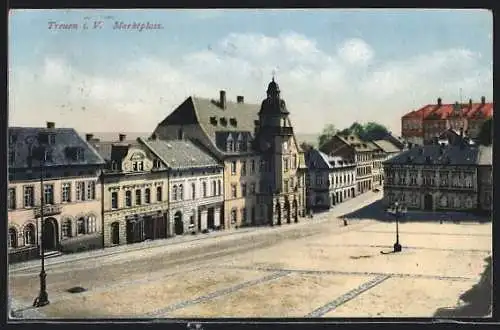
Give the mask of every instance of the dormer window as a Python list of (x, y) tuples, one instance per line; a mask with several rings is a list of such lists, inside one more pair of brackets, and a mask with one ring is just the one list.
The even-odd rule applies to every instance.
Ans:
[(117, 162), (116, 161), (112, 161), (111, 164), (111, 169), (113, 170), (117, 170), (118, 168)]
[(55, 143), (55, 134), (48, 134), (48, 143), (51, 145), (55, 145), (56, 141)]
[(220, 124), (223, 126), (227, 126), (227, 119), (223, 117), (221, 118), (220, 119)]
[(210, 123), (215, 126), (217, 125), (217, 117), (213, 116), (211, 117), (210, 118)]
[(228, 152), (233, 152), (234, 150), (234, 142), (233, 138), (231, 134), (230, 133), (227, 137), (226, 144), (226, 148)]
[(230, 124), (235, 127), (237, 126), (237, 122), (236, 118), (230, 118)]
[(157, 169), (161, 167), (161, 161), (158, 159), (154, 159), (153, 164), (153, 168)]
[(84, 159), (84, 150), (81, 148), (77, 148), (75, 154), (75, 160), (79, 161), (83, 161)]

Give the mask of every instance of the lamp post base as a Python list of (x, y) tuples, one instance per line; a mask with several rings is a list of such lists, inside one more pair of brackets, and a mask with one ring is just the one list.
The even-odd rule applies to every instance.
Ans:
[(41, 288), (40, 292), (37, 298), (36, 297), (32, 305), (35, 307), (42, 307), (47, 305), (50, 303), (48, 299), (48, 295), (46, 289), (46, 274), (43, 270), (40, 274)]
[(396, 242), (393, 247), (394, 249), (395, 254), (397, 252), (401, 252), (402, 250), (402, 246), (398, 243), (400, 242)]

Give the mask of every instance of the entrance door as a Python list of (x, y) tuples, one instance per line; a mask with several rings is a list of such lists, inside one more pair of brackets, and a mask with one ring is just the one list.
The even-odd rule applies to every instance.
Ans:
[(207, 226), (209, 229), (213, 229), (215, 228), (214, 219), (215, 211), (214, 207), (210, 207), (212, 208), (208, 208), (207, 219)]
[(58, 245), (58, 233), (57, 220), (53, 218), (47, 218), (43, 220), (42, 230), (42, 234), (43, 246), (44, 250), (56, 250)]
[(424, 208), (427, 210), (433, 210), (433, 199), (431, 194), (426, 194), (424, 198)]
[(175, 232), (176, 235), (182, 235), (184, 232), (184, 226), (182, 218), (182, 213), (179, 211), (177, 211), (174, 216)]
[(155, 231), (155, 227), (154, 229), (155, 224), (154, 220), (151, 216), (147, 216), (145, 217), (144, 218), (144, 230), (145, 236), (144, 238), (145, 240), (150, 239), (155, 239), (154, 235)]
[(113, 222), (111, 225), (111, 243), (115, 245), (118, 244), (119, 244), (119, 223), (117, 222)]

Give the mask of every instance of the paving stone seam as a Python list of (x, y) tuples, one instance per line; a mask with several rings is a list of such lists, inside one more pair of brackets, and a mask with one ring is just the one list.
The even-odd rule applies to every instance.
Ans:
[(228, 288), (221, 289), (205, 295), (190, 300), (186, 300), (152, 312), (147, 314), (147, 316), (154, 317), (166, 317), (167, 313), (190, 306), (208, 301), (237, 291), (245, 288), (281, 278), (290, 274), (290, 271), (279, 271), (272, 274), (256, 279), (243, 282)]
[(388, 276), (400, 278), (414, 278), (435, 279), (440, 280), (463, 281), (468, 282), (478, 280), (472, 277), (458, 276), (443, 276), (437, 275), (415, 274), (393, 273), (364, 272), (348, 271), (322, 270), (287, 269), (274, 268), (262, 267), (249, 267), (229, 266), (221, 265), (217, 268), (239, 269), (248, 270), (253, 270), (270, 272), (287, 271), (285, 272), (304, 274), (332, 275), (344, 275), (367, 276)]
[(304, 317), (320, 317), (329, 312), (349, 301), (355, 298), (361, 294), (380, 284), (381, 283), (391, 277), (390, 275), (380, 275), (369, 281), (362, 284), (356, 288), (351, 290), (332, 301), (328, 303), (308, 314)]
[[(475, 237), (490, 237), (491, 239), (492, 235), (490, 234), (471, 234), (451, 233), (447, 233), (427, 232), (406, 232), (399, 230), (400, 235), (421, 235), (442, 236), (454, 236)], [(361, 232), (372, 233), (394, 234), (395, 233), (390, 231), (374, 230), (360, 230)]]
[(166, 278), (181, 274), (186, 274), (200, 270), (209, 267), (207, 265), (197, 267), (166, 274), (160, 271), (156, 272), (152, 275), (134, 280), (127, 280), (116, 282), (109, 285), (92, 288), (87, 291), (79, 293), (74, 294), (70, 293), (61, 293), (54, 295), (50, 295), (49, 299), (52, 304), (58, 302), (92, 295), (96, 293), (101, 293), (105, 292), (110, 291), (124, 287), (128, 287), (132, 285), (143, 284), (150, 282), (154, 282)]
[[(426, 247), (410, 246), (404, 246), (403, 244), (402, 248), (405, 249), (420, 249), (424, 250), (445, 251), (470, 252), (483, 252), (490, 253), (491, 251), (492, 250), (480, 249), (463, 249), (441, 248)], [(338, 247), (366, 247), (387, 248), (391, 248), (394, 246), (390, 245), (373, 245), (353, 244), (308, 244), (311, 246), (315, 246)]]

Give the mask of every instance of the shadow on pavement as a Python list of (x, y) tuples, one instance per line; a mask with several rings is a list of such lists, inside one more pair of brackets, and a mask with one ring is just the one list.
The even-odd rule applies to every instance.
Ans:
[(455, 307), (446, 307), (438, 309), (434, 315), (437, 318), (452, 318), (475, 317), (485, 317), (491, 315), (492, 299), (492, 259), (490, 255), (485, 260), (487, 264), (484, 271), (481, 276), (480, 281), (470, 289), (462, 294), (460, 298), (466, 305)]
[[(458, 222), (474, 222), (485, 223), (491, 221), (490, 217), (470, 213), (460, 212), (431, 212), (408, 210), (405, 216), (399, 220), (403, 222), (437, 222), (442, 221), (443, 223)], [(345, 213), (339, 217), (350, 220), (364, 220), (362, 219), (376, 220), (386, 222), (392, 222), (396, 220), (393, 215), (386, 213), (386, 208), (380, 199), (374, 202), (353, 212)]]

